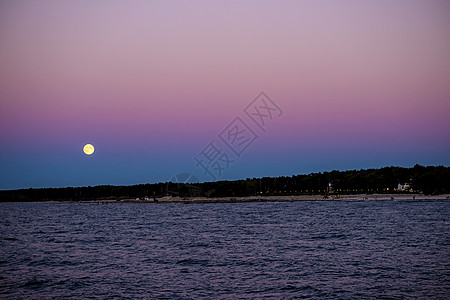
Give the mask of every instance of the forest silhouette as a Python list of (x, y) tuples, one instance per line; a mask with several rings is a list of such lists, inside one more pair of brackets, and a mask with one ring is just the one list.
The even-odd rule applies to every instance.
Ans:
[(416, 165), (412, 168), (394, 167), (387, 167), (375, 169), (323, 172), (301, 175), (274, 177), (250, 178), (239, 180), (195, 183), (166, 182), (125, 186), (102, 185), (98, 186), (55, 188), (34, 188), (15, 190), (0, 190), (0, 201), (5, 202), (50, 201), (82, 201), (97, 200), (140, 199), (150, 200), (166, 196), (191, 197), (242, 197), (251, 196), (318, 195), (331, 194), (338, 195), (361, 194), (419, 193), (434, 195), (450, 193), (450, 167), (438, 166), (426, 166)]

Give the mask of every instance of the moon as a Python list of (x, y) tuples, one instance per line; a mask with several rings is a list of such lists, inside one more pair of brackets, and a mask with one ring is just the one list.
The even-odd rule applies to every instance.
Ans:
[(90, 155), (94, 153), (94, 149), (95, 150), (93, 145), (91, 144), (87, 144), (83, 147), (83, 151), (86, 155)]

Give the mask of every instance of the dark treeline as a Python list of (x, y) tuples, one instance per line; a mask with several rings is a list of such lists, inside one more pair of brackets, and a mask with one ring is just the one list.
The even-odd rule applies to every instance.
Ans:
[(128, 186), (116, 186), (106, 185), (90, 187), (48, 188), (12, 190), (0, 191), (0, 201), (72, 201), (122, 199), (150, 199), (169, 195), (184, 197), (196, 196), (219, 197), (266, 195), (292, 195), (323, 194), (329, 192), (330, 194), (395, 193), (422, 192), (426, 194), (439, 194), (450, 193), (450, 167), (436, 166), (425, 166), (416, 165), (412, 168), (388, 167), (377, 169), (323, 172), (291, 176), (255, 178), (242, 180), (183, 184), (171, 182)]

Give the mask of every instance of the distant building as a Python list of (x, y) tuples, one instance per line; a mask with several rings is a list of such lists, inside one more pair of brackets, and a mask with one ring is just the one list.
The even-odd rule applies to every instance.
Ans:
[(411, 191), (411, 187), (409, 183), (400, 184), (399, 182), (397, 189), (397, 191)]
[(329, 182), (328, 187), (328, 192), (330, 193), (334, 193), (334, 189), (332, 184), (333, 183)]

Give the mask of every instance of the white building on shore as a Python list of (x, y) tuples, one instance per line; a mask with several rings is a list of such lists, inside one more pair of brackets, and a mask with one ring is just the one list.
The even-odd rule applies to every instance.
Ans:
[(411, 191), (411, 187), (409, 183), (400, 184), (399, 182), (397, 189), (397, 191)]

